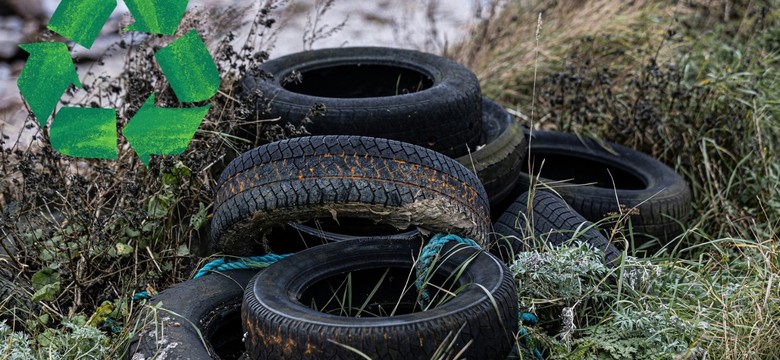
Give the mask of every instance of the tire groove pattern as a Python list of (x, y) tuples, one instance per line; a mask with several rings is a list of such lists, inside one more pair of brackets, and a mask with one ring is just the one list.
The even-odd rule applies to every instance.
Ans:
[(520, 124), (502, 107), (486, 98), (483, 98), (483, 115), (482, 126), (485, 146), (464, 156), (457, 158), (457, 161), (476, 173), (483, 185), (488, 195), (492, 210), (510, 196), (517, 182), (516, 172), (521, 166), (527, 152), (527, 140)]
[(491, 231), (487, 195), (475, 175), (455, 161), (428, 149), (391, 140), (350, 136), (315, 136), (280, 141), (251, 150), (235, 159), (224, 171), (216, 188), (215, 207), (212, 225), (212, 241), (223, 251), (239, 255), (257, 250), (263, 234), (276, 224), (303, 218), (340, 216), (366, 218), (398, 227), (419, 226), (430, 230), (456, 233), (486, 245), (487, 233)]
[[(510, 258), (510, 254), (534, 249), (534, 245), (527, 242), (532, 238), (544, 240), (557, 247), (571, 239), (575, 231), (580, 231), (577, 238), (603, 251), (605, 263), (609, 266), (613, 266), (614, 262), (623, 254), (596, 229), (589, 226), (593, 225), (574, 210), (562, 199), (544, 191), (537, 190), (533, 193), (532, 204), (530, 211), (528, 204), (528, 192), (522, 194), (516, 200), (499, 218), (494, 225), (495, 233), (506, 238), (494, 240), (498, 245), (499, 256), (504, 259)], [(531, 221), (533, 234), (528, 234), (528, 225)]]

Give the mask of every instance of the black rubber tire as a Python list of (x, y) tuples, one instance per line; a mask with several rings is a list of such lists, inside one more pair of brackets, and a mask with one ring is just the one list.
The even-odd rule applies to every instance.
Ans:
[(527, 141), (521, 125), (504, 108), (483, 96), (482, 142), (483, 146), (467, 155), (455, 159), (471, 170), (475, 172), (486, 190), (491, 208), (491, 212), (510, 195), (516, 187), (517, 179), (516, 172), (525, 158), (527, 151)]
[(352, 136), (312, 136), (279, 141), (250, 150), (232, 161), (222, 174), (217, 186), (211, 236), (216, 247), (223, 252), (244, 256), (276, 250), (262, 237), (274, 226), (296, 220), (326, 219), (337, 217), (341, 222), (364, 219), (374, 223), (389, 225), (400, 230), (416, 226), (435, 232), (453, 233), (473, 239), (482, 245), (486, 245), (491, 227), (487, 197), (483, 188), (476, 176), (454, 160), (429, 149), (392, 140)]
[[(315, 103), (324, 105), (324, 114), (316, 116), (305, 128), (313, 135), (359, 135), (392, 139), (424, 146), (452, 157), (467, 155), (467, 146), (473, 151), (479, 143), (481, 132), (482, 104), (479, 82), (475, 75), (465, 67), (447, 58), (411, 50), (377, 47), (346, 47), (299, 52), (265, 62), (260, 67), (264, 75), (272, 77), (266, 81), (262, 76), (249, 75), (242, 82), (242, 93), (260, 93), (271, 102), (268, 107), (262, 106), (253, 115), (260, 119), (281, 117), (281, 124), (288, 123), (299, 125)], [(420, 84), (426, 82), (429, 87), (407, 94), (395, 95), (404, 75), (418, 77)], [(282, 83), (294, 70), (302, 74), (302, 82), (295, 84)]]
[[(509, 208), (502, 214), (494, 225), (498, 246), (494, 246), (493, 250), (495, 255), (510, 263), (518, 252), (528, 251), (539, 248), (532, 243), (534, 239), (546, 242), (557, 247), (574, 238), (580, 241), (586, 242), (603, 251), (605, 264), (609, 266), (614, 266), (622, 253), (602, 234), (592, 224), (575, 211), (562, 199), (548, 192), (537, 190), (532, 193), (526, 192), (521, 194)], [(528, 200), (533, 194), (531, 209), (529, 213)]]
[[(246, 344), (251, 359), (362, 359), (357, 354), (334, 343), (351, 346), (373, 359), (430, 359), (447, 335), (456, 338), (452, 347), (454, 352), (460, 351), (470, 340), (474, 340), (461, 357), (471, 359), (505, 359), (512, 349), (517, 328), (517, 303), (515, 283), (507, 267), (496, 258), (473, 247), (444, 245), (441, 255), (444, 260), (437, 263), (436, 272), (444, 277), (457, 272), (459, 265), (471, 260), (453, 286), (461, 289), (455, 297), (444, 303), (424, 311), (411, 312), (388, 317), (352, 317), (323, 313), (301, 303), (307, 289), (324, 279), (360, 270), (390, 268), (409, 271), (414, 268), (414, 256), (420, 252), (421, 241), (407, 241), (395, 239), (361, 239), (329, 244), (309, 249), (282, 260), (267, 269), (252, 280), (246, 290), (242, 314), (244, 328), (248, 332)], [(407, 276), (396, 276), (395, 280), (404, 289)], [(376, 283), (365, 281), (369, 291)], [(389, 290), (396, 298), (399, 293)]]
[[(188, 359), (195, 360), (218, 359), (220, 351), (229, 351), (234, 359), (237, 351), (243, 351), (240, 312), (245, 287), (258, 270), (234, 270), (220, 273), (213, 273), (202, 277), (177, 284), (159, 293), (150, 300), (149, 306), (162, 306), (156, 312), (148, 307), (142, 311), (142, 319), (146, 320), (139, 332), (132, 338), (125, 356), (125, 360), (144, 359)], [(206, 345), (202, 342), (199, 332), (206, 341)]]
[[(519, 173), (519, 185), (528, 190), (531, 180), (528, 173), (528, 162), (532, 163), (536, 173), (544, 160), (540, 181), (553, 189), (587, 220), (597, 222), (613, 214), (629, 211), (632, 232), (657, 238), (662, 245), (684, 231), (677, 221), (685, 221), (691, 210), (691, 193), (685, 180), (672, 169), (655, 159), (638, 151), (616, 144), (604, 141), (603, 145), (592, 139), (582, 138), (568, 133), (545, 131), (534, 131), (529, 141), (531, 159), (523, 162), (523, 167)], [(595, 185), (572, 185), (596, 182)], [(614, 188), (610, 173), (614, 179)], [(650, 240), (643, 236), (645, 242)], [(571, 180), (564, 183), (560, 180)]]

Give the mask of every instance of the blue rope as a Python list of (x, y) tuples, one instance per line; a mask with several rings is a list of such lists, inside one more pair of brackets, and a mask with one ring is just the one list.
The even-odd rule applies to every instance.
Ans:
[(523, 313), (518, 313), (519, 323), (518, 338), (523, 340), (525, 346), (532, 353), (534, 357), (540, 360), (543, 360), (543, 357), (539, 349), (535, 347), (531, 340), (530, 336), (524, 326), (533, 326), (537, 324), (538, 320), (536, 316), (531, 313), (525, 312)]
[(273, 254), (266, 254), (268, 255), (239, 258), (232, 260), (220, 259), (216, 259), (204, 265), (193, 277), (194, 280), (211, 272), (233, 270), (247, 269), (264, 268), (278, 261), (291, 255), (292, 254), (285, 254), (281, 255)]
[(430, 301), (430, 295), (426, 288), (427, 282), (431, 268), (432, 261), (441, 249), (447, 242), (452, 241), (474, 247), (481, 248), (475, 241), (452, 234), (436, 233), (431, 239), (423, 248), (420, 256), (415, 267), (417, 277), (415, 284), (420, 295), (418, 302), (422, 308), (426, 307)]
[[(431, 268), (432, 261), (446, 243), (452, 241), (474, 247), (481, 248), (475, 241), (452, 234), (437, 233), (423, 248), (420, 256), (415, 267), (417, 277), (415, 283), (420, 295), (418, 302), (423, 309), (430, 303), (430, 295), (426, 289), (427, 281)], [(519, 326), (518, 337), (523, 340), (526, 348), (528, 348), (536, 359), (544, 360), (540, 350), (533, 346), (530, 336), (527, 331), (523, 326), (535, 326), (538, 322), (537, 317), (531, 313), (526, 312), (522, 313), (518, 313)]]
[[(278, 261), (291, 255), (292, 254), (285, 254), (281, 255), (273, 254), (266, 254), (268, 255), (231, 259), (226, 259), (222, 258), (213, 260), (204, 265), (192, 278), (196, 279), (212, 272), (234, 270), (264, 268)], [(133, 295), (134, 300), (150, 299), (151, 297), (147, 291), (142, 291)]]
[(133, 296), (133, 300), (137, 300), (150, 299), (151, 297), (148, 292), (149, 291), (140, 291), (142, 292), (135, 293)]
[[(416, 266), (417, 277), (415, 283), (420, 295), (419, 303), (424, 309), (430, 300), (430, 295), (426, 289), (427, 279), (431, 270), (431, 262), (447, 242), (452, 241), (474, 247), (481, 248), (475, 241), (452, 234), (437, 233), (422, 250)], [(204, 265), (193, 277), (193, 280), (213, 272), (245, 269), (264, 268), (292, 254), (285, 254), (281, 255), (273, 254), (233, 259), (215, 259)], [(520, 324), (518, 332), (519, 338), (524, 340), (525, 345), (537, 359), (542, 360), (543, 356), (537, 348), (532, 346), (528, 332), (523, 326), (535, 326), (538, 322), (536, 316), (531, 313), (517, 313)], [(133, 300), (150, 299), (151, 297), (146, 290), (133, 295)]]

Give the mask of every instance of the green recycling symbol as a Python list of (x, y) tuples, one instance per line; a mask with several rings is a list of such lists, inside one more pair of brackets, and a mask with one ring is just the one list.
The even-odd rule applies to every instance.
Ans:
[[(174, 155), (182, 153), (186, 149), (211, 105), (191, 108), (160, 108), (155, 106), (155, 94), (151, 93), (138, 112), (122, 130), (122, 134), (147, 167), (150, 155)], [(18, 79), (19, 90), (41, 127), (45, 127), (61, 97), (71, 84), (82, 88), (67, 46), (60, 42), (40, 42), (18, 45), (30, 55)], [(116, 109), (102, 108), (63, 107), (54, 116), (49, 131), (52, 148), (65, 155), (84, 158), (118, 159)], [(214, 96), (219, 88), (220, 80), (216, 65), (199, 34), (194, 29), (155, 53), (156, 60), (178, 100), (185, 103), (205, 101)], [(48, 25), (49, 29), (89, 49), (117, 5), (117, 0), (63, 0), (56, 9)], [(135, 22), (125, 30), (173, 36), (187, 8), (188, 0), (124, 0)]]

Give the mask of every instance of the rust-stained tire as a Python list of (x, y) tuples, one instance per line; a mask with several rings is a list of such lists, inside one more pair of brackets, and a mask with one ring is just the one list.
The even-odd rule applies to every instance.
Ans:
[(274, 244), (262, 240), (272, 227), (292, 220), (335, 219), (343, 225), (352, 221), (366, 221), (389, 225), (400, 230), (416, 226), (435, 232), (447, 232), (470, 238), (486, 247), (491, 227), (487, 195), (476, 176), (456, 161), (429, 149), (393, 140), (353, 136), (312, 136), (279, 141), (250, 150), (232, 161), (222, 174), (217, 186), (211, 236), (218, 250), (235, 255), (253, 255), (274, 250)]
[[(413, 287), (402, 296), (403, 290), (410, 288), (406, 278), (414, 268), (415, 258), (420, 250), (421, 242), (395, 239), (357, 239), (310, 248), (280, 261), (266, 269), (251, 281), (246, 290), (242, 310), (242, 321), (247, 334), (245, 342), (250, 359), (363, 359), (356, 350), (375, 360), (402, 359), (431, 359), (437, 350), (442, 350), (441, 358), (450, 358), (462, 349), (461, 359), (506, 359), (514, 344), (517, 327), (517, 303), (515, 283), (507, 267), (495, 257), (473, 247), (449, 243), (442, 249), (431, 282), (441, 288), (454, 289), (457, 295), (424, 311), (413, 310), (417, 293)], [(352, 302), (355, 308), (368, 303), (358, 318), (355, 313), (342, 315), (324, 312), (329, 309), (322, 305), (333, 296), (329, 289), (336, 288), (347, 275), (351, 276)], [(407, 304), (406, 310), (393, 316), (380, 313), (379, 309), (392, 310), (397, 302), (403, 307)], [(443, 344), (448, 335), (452, 346)], [(339, 313), (342, 308), (338, 305), (331, 309)], [(317, 304), (320, 311), (312, 309), (311, 303)], [(435, 295), (434, 286), (430, 286), (431, 296)]]

